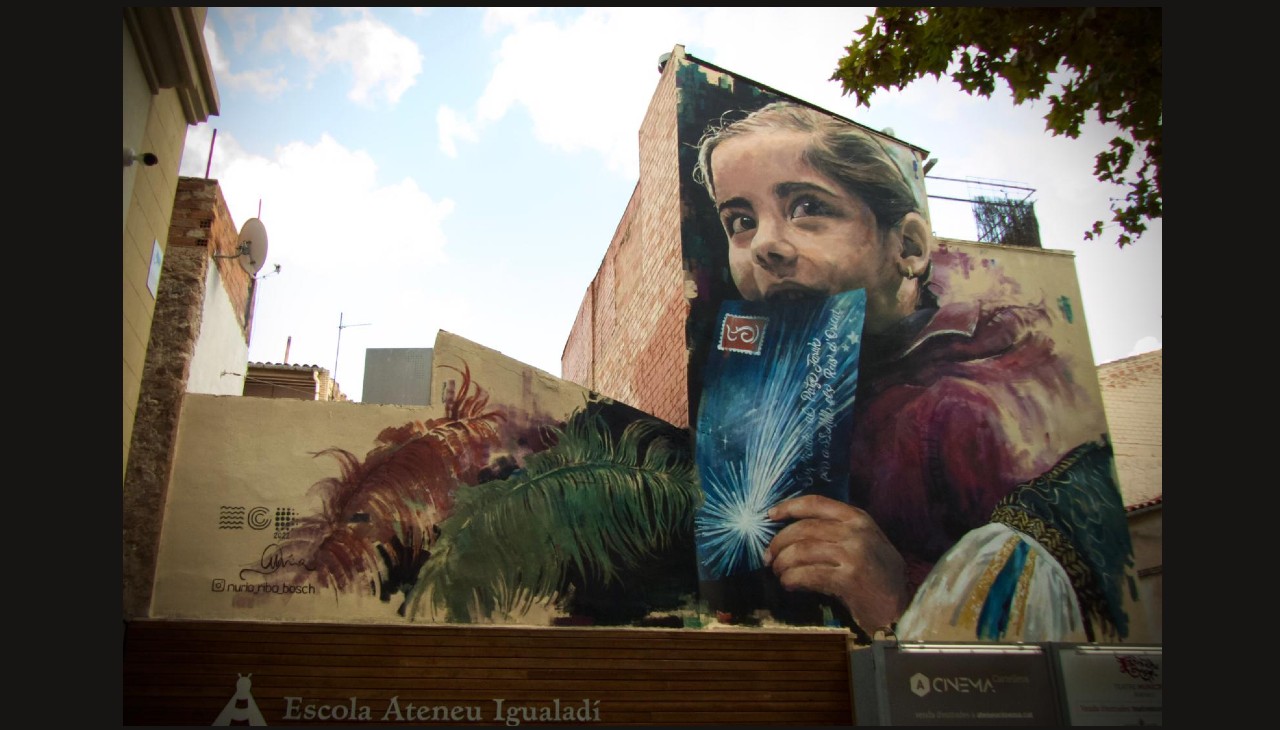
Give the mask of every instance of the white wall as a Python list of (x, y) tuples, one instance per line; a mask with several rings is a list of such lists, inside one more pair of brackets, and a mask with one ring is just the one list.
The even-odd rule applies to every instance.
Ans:
[(202, 323), (195, 347), (188, 380), (187, 392), (215, 395), (242, 395), (247, 364), (247, 343), (230, 299), (223, 285), (217, 266), (210, 264), (206, 279)]

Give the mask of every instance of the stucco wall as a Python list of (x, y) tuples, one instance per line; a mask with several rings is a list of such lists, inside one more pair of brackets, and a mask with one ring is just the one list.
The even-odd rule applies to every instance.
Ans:
[(157, 157), (156, 165), (134, 162), (123, 167), (123, 451), (122, 468), (127, 466), (144, 371), (156, 294), (147, 282), (157, 254), (165, 253), (179, 165), (189, 124), (197, 124), (218, 113), (217, 93), (201, 31), (206, 18), (206, 8), (170, 8), (126, 7), (123, 12), (123, 146), (139, 155), (150, 153)]
[(223, 284), (219, 268), (210, 266), (206, 276), (202, 322), (193, 357), (187, 388), (189, 392), (216, 395), (240, 395), (243, 391), (248, 349), (240, 319)]
[(125, 168), (126, 176), (134, 168), (132, 193), (124, 226), (123, 269), (123, 343), (124, 461), (128, 460), (129, 446), (141, 383), (155, 300), (147, 285), (152, 258), (153, 242), (157, 242), (162, 252), (167, 250), (169, 221), (172, 215), (178, 167), (188, 127), (174, 89), (163, 89), (152, 98), (140, 151), (152, 151), (160, 158), (157, 165)]
[[(499, 440), (484, 457), (485, 463), (510, 458), (512, 466), (547, 444), (537, 443), (541, 427), (564, 418), (587, 404), (590, 392), (477, 344), (441, 331), (434, 346), (433, 406), (419, 407), (188, 394), (183, 402), (165, 510), (150, 616), (158, 618), (194, 618), (281, 621), (404, 622), (395, 605), (361, 587), (340, 594), (304, 576), (297, 595), (245, 593), (247, 585), (277, 585), (270, 577), (290, 557), (273, 554), (272, 548), (288, 536), (294, 520), (322, 513), (325, 504), (315, 484), (343, 476), (340, 461), (332, 455), (316, 455), (325, 449), (341, 449), (361, 459), (375, 448), (385, 429), (412, 428), (445, 416), (448, 401), (465, 393), (502, 414)], [(536, 624), (548, 620), (536, 611), (521, 620)], [(470, 390), (464, 388), (464, 371), (473, 382)], [(370, 565), (367, 581), (376, 581), (375, 568)]]
[[(146, 151), (143, 145), (149, 111), (151, 104), (151, 94), (146, 81), (131, 34), (126, 25), (123, 29), (123, 124), (122, 128), (123, 146), (140, 153)], [(122, 228), (127, 219), (135, 180), (139, 169), (142, 165), (136, 163), (124, 168)]]

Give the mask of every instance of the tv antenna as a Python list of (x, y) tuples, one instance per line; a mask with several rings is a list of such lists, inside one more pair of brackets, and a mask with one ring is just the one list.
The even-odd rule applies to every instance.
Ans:
[(332, 379), (335, 384), (337, 382), (338, 358), (340, 351), (340, 347), (342, 330), (351, 327), (366, 326), (372, 323), (349, 324), (343, 324), (344, 314), (340, 312), (340, 319), (338, 327), (338, 334), (337, 349), (335, 352), (335, 366), (333, 370)]

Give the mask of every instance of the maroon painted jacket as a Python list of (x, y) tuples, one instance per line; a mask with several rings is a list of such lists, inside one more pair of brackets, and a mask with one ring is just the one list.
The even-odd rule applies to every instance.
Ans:
[(995, 504), (1019, 484), (1042, 474), (1079, 443), (1069, 443), (1060, 423), (1089, 403), (1084, 391), (1074, 383), (1048, 335), (1050, 320), (1043, 306), (996, 305), (970, 301), (919, 310), (886, 336), (865, 338), (856, 399), (851, 452), (851, 504), (869, 512), (907, 561), (909, 586), (913, 591), (944, 552), (968, 531), (987, 523)]

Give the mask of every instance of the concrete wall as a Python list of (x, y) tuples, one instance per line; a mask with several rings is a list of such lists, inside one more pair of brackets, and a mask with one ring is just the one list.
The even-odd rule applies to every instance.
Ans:
[(361, 402), (395, 405), (428, 405), (431, 401), (432, 348), (367, 348)]
[[(647, 584), (618, 561), (610, 587), (589, 555), (604, 555), (588, 533), (615, 522), (625, 527), (664, 495), (631, 495), (631, 473), (650, 472), (677, 479), (681, 495), (695, 494), (691, 471), (648, 460), (600, 476), (601, 464), (640, 444), (622, 437), (627, 425), (641, 420), (665, 432), (675, 460), (688, 464), (686, 433), (478, 344), (441, 331), (433, 349), (433, 405), (422, 407), (186, 394), (178, 422), (151, 603), (146, 615), (153, 618), (279, 621), (506, 623), (525, 625), (576, 624), (618, 614), (617, 607), (592, 593), (624, 591), (641, 621), (650, 612), (649, 597), (670, 594), (661, 560), (647, 553), (638, 570), (653, 582)], [(451, 581), (477, 581), (475, 589), (497, 598), (499, 607), (468, 607), (466, 599), (446, 605), (406, 600), (422, 572), (437, 565), (453, 571), (452, 555), (468, 554)], [(617, 439), (598, 446), (555, 430), (590, 408)], [(505, 607), (488, 586), (507, 579), (532, 600)], [(660, 520), (638, 531), (661, 544), (673, 526)], [(467, 536), (493, 520), (496, 537), (474, 546)], [(563, 562), (569, 572), (555, 580), (532, 574)], [(673, 557), (692, 575), (692, 553), (676, 550)], [(508, 565), (526, 565), (531, 572), (512, 577)], [(647, 436), (639, 454), (659, 448)], [(586, 560), (578, 570), (566, 554)], [(691, 521), (690, 502), (678, 512)], [(595, 449), (593, 458), (584, 457), (578, 448)], [(457, 509), (470, 516), (450, 520)]]

